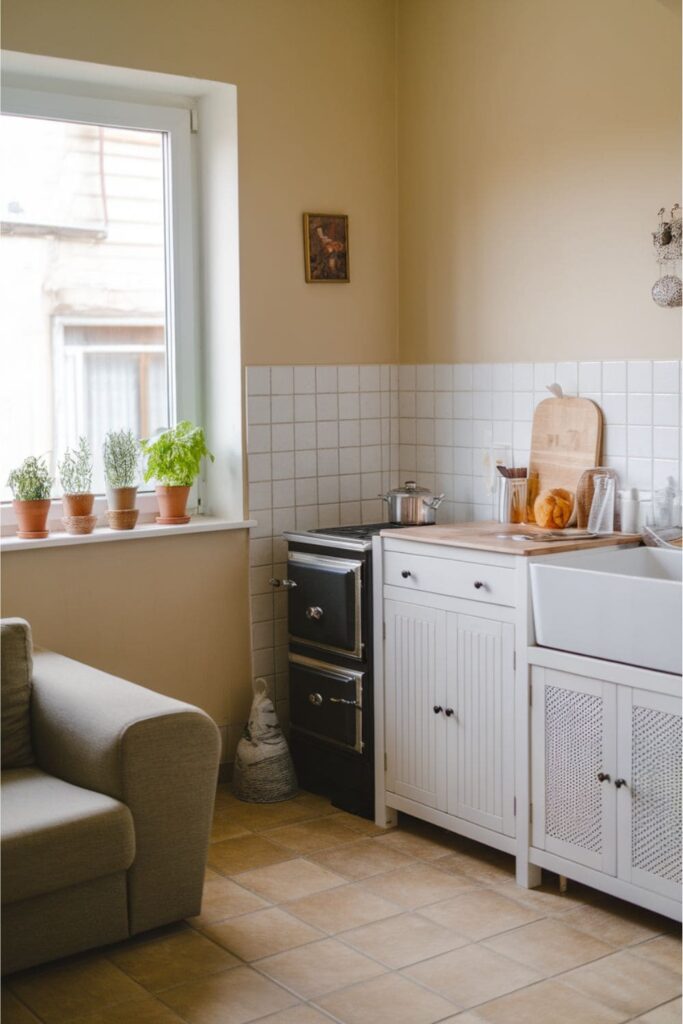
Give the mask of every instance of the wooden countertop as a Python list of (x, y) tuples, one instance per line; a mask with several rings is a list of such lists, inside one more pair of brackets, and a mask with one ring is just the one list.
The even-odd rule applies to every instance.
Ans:
[[(565, 530), (566, 540), (554, 541), (544, 540), (544, 531), (536, 527), (488, 522), (469, 522), (461, 523), (382, 530), (380, 536), (396, 539), (427, 544), (440, 545), (524, 556), (560, 553), (604, 546), (639, 543), (640, 535), (619, 533), (590, 540), (572, 538), (579, 531), (570, 528)], [(506, 539), (501, 534), (536, 535), (540, 538), (533, 541)]]

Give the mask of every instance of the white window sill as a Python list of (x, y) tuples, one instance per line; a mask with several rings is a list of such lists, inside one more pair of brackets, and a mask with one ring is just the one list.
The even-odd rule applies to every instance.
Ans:
[(188, 524), (177, 526), (167, 526), (159, 525), (154, 522), (138, 524), (133, 530), (113, 530), (107, 527), (97, 527), (90, 535), (71, 535), (61, 531), (51, 531), (48, 537), (43, 539), (21, 539), (14, 535), (3, 536), (0, 540), (0, 545), (4, 553), (27, 550), (118, 541), (144, 540), (158, 537), (183, 536), (190, 534), (246, 529), (257, 525), (256, 520), (230, 521), (216, 517), (204, 516), (194, 516)]

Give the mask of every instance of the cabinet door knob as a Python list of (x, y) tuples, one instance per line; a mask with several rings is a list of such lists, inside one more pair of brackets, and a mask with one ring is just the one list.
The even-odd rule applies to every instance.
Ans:
[(434, 713), (437, 714), (443, 711), (443, 709), (441, 705), (434, 705), (433, 708)]
[(598, 772), (597, 777), (600, 782), (608, 781), (609, 783), (610, 779), (610, 775), (601, 771), (602, 772)]
[(320, 620), (323, 616), (323, 610), (318, 606), (311, 606), (306, 609), (305, 614), (308, 620)]
[(445, 715), (448, 717), (454, 716), (455, 713), (453, 708), (449, 707), (445, 709)]
[(268, 581), (270, 586), (277, 588), (281, 586), (282, 581), (279, 579), (272, 577)]
[(405, 579), (406, 579), (412, 576), (412, 572), (408, 570), (404, 570), (401, 572), (401, 576)]
[(474, 584), (475, 589), (480, 589), (485, 587), (487, 585), (482, 581), (475, 581)]
[(627, 786), (626, 780), (622, 778), (617, 778), (614, 782), (615, 787), (619, 789), (623, 786)]
[(293, 580), (287, 578), (283, 578), (281, 582), (282, 587), (285, 589), (293, 589), (297, 587), (297, 583)]

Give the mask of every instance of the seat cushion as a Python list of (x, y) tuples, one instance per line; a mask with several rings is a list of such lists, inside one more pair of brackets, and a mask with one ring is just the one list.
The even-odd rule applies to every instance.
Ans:
[(7, 904), (128, 869), (133, 862), (135, 851), (135, 838), (132, 815), (125, 805), (107, 796), (69, 784), (36, 768), (21, 768), (2, 772), (1, 850), (2, 854), (2, 903)]
[(8, 618), (0, 622), (0, 669), (2, 708), (1, 714), (2, 768), (19, 768), (34, 764), (29, 715), (32, 671), (31, 636), (30, 626), (24, 619)]

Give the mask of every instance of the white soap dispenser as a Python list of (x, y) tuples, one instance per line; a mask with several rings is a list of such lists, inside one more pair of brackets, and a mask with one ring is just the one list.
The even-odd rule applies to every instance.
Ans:
[(621, 532), (632, 534), (638, 533), (640, 528), (640, 500), (638, 488), (632, 488), (628, 491), (622, 492), (621, 501)]

